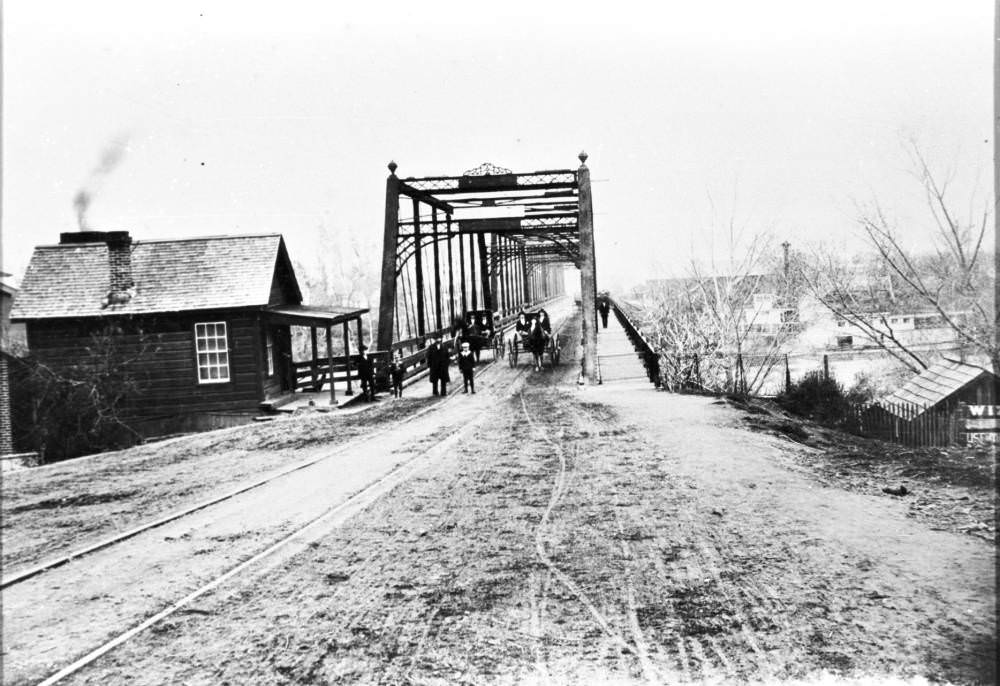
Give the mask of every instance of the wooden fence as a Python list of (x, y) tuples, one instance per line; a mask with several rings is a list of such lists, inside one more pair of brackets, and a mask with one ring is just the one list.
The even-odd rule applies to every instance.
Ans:
[(928, 408), (913, 404), (886, 402), (856, 404), (848, 403), (843, 428), (858, 435), (898, 443), (912, 447), (943, 447), (957, 443), (963, 422), (960, 408), (951, 409)]

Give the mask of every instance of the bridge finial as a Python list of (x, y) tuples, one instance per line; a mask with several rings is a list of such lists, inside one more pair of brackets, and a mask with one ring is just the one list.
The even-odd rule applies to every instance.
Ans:
[(588, 156), (585, 151), (581, 151), (578, 156), (578, 160), (579, 158), (581, 162), (581, 165), (585, 165), (587, 158), (588, 160)]
[(391, 160), (387, 165), (389, 170), (392, 175), (395, 175), (395, 172), (398, 166), (395, 162)]

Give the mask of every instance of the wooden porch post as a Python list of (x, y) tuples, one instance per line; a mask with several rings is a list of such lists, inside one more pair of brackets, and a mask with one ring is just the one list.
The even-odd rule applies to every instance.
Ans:
[(390, 174), (386, 182), (386, 194), (384, 220), (383, 253), (378, 324), (378, 340), (380, 349), (390, 349), (393, 337), (393, 323), (396, 301), (396, 268), (398, 247), (399, 219), (399, 181), (395, 174), (397, 166), (394, 161), (388, 164)]
[(593, 228), (593, 213), (589, 170), (585, 163), (588, 156), (582, 151), (579, 156), (581, 164), (577, 172), (579, 195), (578, 218), (581, 283), (583, 351), (583, 382), (590, 384), (598, 383), (597, 374), (596, 279)]
[(312, 383), (313, 391), (319, 391), (321, 387), (319, 384), (318, 359), (317, 330), (316, 326), (314, 324), (310, 329), (311, 350), (312, 354), (311, 365)]
[(346, 379), (347, 387), (345, 395), (349, 396), (353, 395), (351, 376), (350, 349), (348, 321), (343, 321), (343, 328), (344, 352), (345, 357)]
[(330, 402), (331, 406), (336, 406), (336, 396), (333, 373), (334, 367), (332, 344), (332, 325), (328, 325), (326, 328), (326, 340), (328, 363), (328, 376), (330, 387)]

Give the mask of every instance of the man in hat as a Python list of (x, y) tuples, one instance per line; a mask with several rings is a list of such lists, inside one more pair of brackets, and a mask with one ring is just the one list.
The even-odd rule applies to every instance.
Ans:
[(371, 401), (375, 400), (374, 375), (374, 364), (372, 359), (369, 355), (366, 346), (360, 345), (359, 349), (360, 355), (358, 363), (358, 377), (359, 375), (362, 390), (365, 400)]

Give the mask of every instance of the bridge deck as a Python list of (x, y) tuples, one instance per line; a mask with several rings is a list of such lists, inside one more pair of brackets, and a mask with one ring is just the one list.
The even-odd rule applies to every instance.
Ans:
[(639, 355), (626, 333), (624, 328), (612, 312), (609, 316), (606, 328), (602, 327), (598, 316), (598, 363), (602, 383), (647, 379), (647, 375)]

